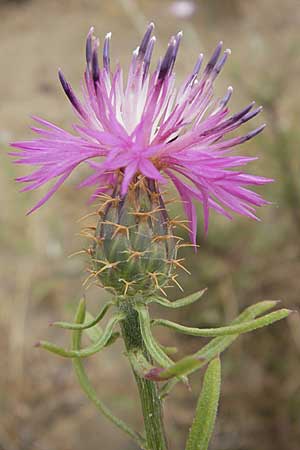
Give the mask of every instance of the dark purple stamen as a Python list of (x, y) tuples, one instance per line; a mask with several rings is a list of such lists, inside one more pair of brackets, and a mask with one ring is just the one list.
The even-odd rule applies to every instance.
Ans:
[(246, 134), (245, 136), (241, 137), (240, 143), (246, 142), (247, 141), (251, 139), (257, 135), (261, 132), (263, 131), (263, 130), (266, 126), (266, 124), (262, 124), (261, 126)]
[[(239, 112), (233, 115), (226, 120), (219, 124), (219, 125), (214, 127), (214, 133), (219, 132), (222, 130), (226, 129), (226, 128), (238, 123), (240, 120), (240, 124), (244, 123), (241, 119), (245, 117), (249, 112), (252, 108), (256, 102), (252, 102)], [(211, 133), (210, 129), (203, 133), (203, 136), (207, 136)]]
[(103, 64), (104, 68), (108, 71), (110, 70), (110, 45), (111, 33), (108, 33), (105, 38), (104, 42), (103, 51)]
[(187, 81), (184, 89), (186, 90), (188, 86), (192, 86), (198, 75), (202, 65), (203, 59), (204, 54), (200, 54), (197, 60), (191, 75), (188, 79)]
[(201, 68), (203, 60), (204, 55), (202, 54), (200, 54), (195, 65), (192, 73), (192, 77), (195, 78), (197, 77)]
[(100, 72), (98, 59), (97, 50), (94, 48), (92, 56), (92, 74), (94, 83), (97, 83), (95, 82), (99, 81)]
[(180, 44), (183, 34), (181, 30), (179, 33), (178, 32), (175, 38), (175, 42), (177, 43), (175, 43), (174, 52), (174, 58), (176, 59)]
[(177, 55), (179, 48), (180, 44), (183, 34), (184, 33), (180, 32), (176, 35), (175, 39), (175, 43), (173, 53), (173, 57), (172, 62), (170, 68), (170, 70), (171, 72), (174, 66)]
[(138, 57), (143, 58), (146, 53), (151, 37), (151, 35), (154, 29), (154, 24), (152, 23), (151, 22), (148, 26), (144, 36), (139, 47)]
[(206, 66), (204, 73), (206, 76), (209, 75), (215, 66), (219, 58), (222, 48), (223, 43), (224, 42), (220, 41), (215, 50), (209, 61)]
[(263, 107), (261, 106), (249, 112), (249, 113), (242, 117), (241, 122), (244, 123), (248, 121), (256, 116), (262, 111)]
[(156, 37), (152, 37), (147, 47), (147, 49), (144, 58), (144, 69), (143, 80), (146, 78), (149, 68), (153, 51), (154, 45), (156, 41)]
[(220, 60), (217, 63), (214, 68), (212, 72), (212, 76), (213, 80), (217, 77), (223, 67), (226, 62), (227, 59), (231, 52), (228, 48), (224, 53)]
[(58, 73), (60, 82), (65, 93), (68, 98), (73, 106), (78, 112), (81, 116), (85, 117), (85, 114), (82, 107), (80, 103), (76, 97), (70, 85), (66, 80), (61, 70), (59, 69)]
[(233, 88), (230, 86), (227, 91), (227, 92), (222, 99), (221, 98), (220, 105), (221, 107), (225, 107), (229, 101), (231, 97), (233, 92)]
[(232, 117), (228, 120), (232, 123), (235, 122), (239, 120), (249, 112), (253, 107), (255, 103), (254, 101), (253, 101), (242, 110), (239, 112), (231, 116)]
[(94, 29), (91, 29), (87, 37), (86, 44), (86, 59), (87, 65), (90, 65), (92, 58), (92, 30)]
[(166, 53), (161, 63), (158, 79), (161, 80), (165, 78), (168, 73), (173, 62), (174, 54), (174, 49), (176, 45), (176, 41), (174, 37), (172, 37), (167, 49)]

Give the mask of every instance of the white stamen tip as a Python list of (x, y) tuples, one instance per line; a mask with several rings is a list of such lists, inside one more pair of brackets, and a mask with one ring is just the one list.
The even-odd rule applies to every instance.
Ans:
[(107, 39), (111, 39), (112, 35), (112, 33), (110, 32), (108, 32), (105, 37)]

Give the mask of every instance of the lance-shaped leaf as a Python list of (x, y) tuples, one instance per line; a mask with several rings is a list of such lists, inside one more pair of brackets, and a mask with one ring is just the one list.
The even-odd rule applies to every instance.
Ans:
[[(222, 337), (217, 337), (213, 339), (201, 349), (193, 355), (195, 356), (204, 358), (208, 362), (220, 354), (224, 351), (236, 340), (239, 334)], [(276, 306), (278, 302), (266, 300), (250, 306), (237, 317), (232, 323), (233, 325), (241, 323), (246, 322), (270, 310)], [(161, 398), (163, 398), (167, 396), (175, 386), (179, 380), (170, 380), (166, 385), (164, 385), (160, 392)], [(194, 372), (193, 369), (190, 373)]]
[(142, 351), (133, 351), (129, 353), (129, 358), (134, 369), (137, 374), (142, 377), (154, 381), (165, 381), (172, 378), (176, 377), (176, 378), (184, 376), (192, 370), (194, 369), (196, 370), (202, 363), (201, 359), (189, 356), (184, 358), (173, 364), (167, 369), (159, 367), (154, 366), (147, 360)]
[[(146, 449), (146, 442), (138, 433), (133, 430), (123, 421), (115, 416), (100, 399), (99, 399), (95, 390), (91, 384), (85, 370), (82, 362), (80, 358), (74, 358), (72, 362), (78, 380), (83, 390), (87, 396), (101, 413), (116, 426), (128, 435), (135, 441), (136, 441), (141, 448)], [(72, 350), (76, 352), (80, 352), (82, 330), (78, 330), (72, 332)], [(83, 323), (85, 319), (85, 303), (84, 299), (80, 301), (75, 318), (75, 322), (79, 324)]]
[(202, 290), (183, 298), (172, 302), (164, 298), (159, 296), (157, 297), (151, 297), (149, 302), (151, 303), (153, 302), (161, 305), (168, 308), (175, 309), (187, 306), (192, 304), (201, 299), (204, 294), (207, 290), (207, 288), (206, 288)]
[(152, 358), (163, 367), (167, 368), (168, 367), (174, 363), (166, 354), (163, 350), (161, 346), (157, 343), (152, 334), (150, 324), (150, 319), (148, 310), (146, 306), (141, 304), (136, 306), (135, 308), (138, 313), (142, 337), (146, 347)]
[[(95, 343), (100, 340), (101, 336), (103, 335), (103, 331), (99, 324), (98, 323), (91, 328), (82, 328), (82, 330), (92, 343)], [(106, 347), (110, 346), (111, 345), (120, 337), (120, 333), (118, 332), (113, 332), (110, 338), (107, 342), (105, 346)], [(87, 310), (85, 314), (85, 319), (84, 323), (90, 323), (95, 320), (94, 316), (90, 313)]]
[(194, 421), (190, 430), (186, 446), (186, 450), (207, 450), (213, 431), (216, 418), (220, 394), (221, 378), (221, 366), (220, 359), (216, 357), (209, 365), (205, 374), (201, 393), (198, 402)]
[(90, 314), (90, 319), (85, 321), (83, 324), (77, 324), (65, 322), (61, 322), (61, 321), (52, 323), (51, 326), (55, 326), (66, 329), (75, 330), (82, 330), (94, 327), (98, 322), (100, 322), (107, 312), (109, 308), (113, 305), (113, 302), (107, 302), (107, 303), (103, 305), (102, 309), (96, 317), (91, 316)]
[(292, 311), (285, 309), (281, 309), (254, 320), (243, 322), (245, 323), (236, 324), (223, 327), (203, 329), (199, 328), (187, 327), (168, 320), (161, 319), (153, 320), (151, 325), (162, 326), (167, 327), (184, 334), (193, 335), (191, 336), (209, 337), (226, 336), (240, 334), (249, 332), (272, 324), (287, 317)]
[[(152, 334), (149, 313), (146, 305), (139, 304), (134, 307), (138, 313), (141, 332), (144, 343), (149, 353), (154, 360), (164, 368), (168, 368), (174, 364), (174, 362), (168, 356), (164, 351), (160, 345), (156, 341)], [(186, 384), (188, 384), (188, 381), (186, 377), (180, 377), (182, 381)]]
[(41, 341), (36, 345), (60, 356), (71, 358), (77, 357), (81, 358), (90, 356), (102, 350), (108, 343), (112, 336), (114, 327), (122, 320), (124, 319), (124, 313), (118, 313), (111, 318), (108, 323), (99, 340), (91, 346), (83, 349), (79, 351), (71, 350), (66, 350), (51, 343), (46, 341)]
[[(209, 360), (213, 359), (216, 355), (224, 351), (239, 335), (231, 335), (223, 337), (218, 337), (213, 339), (206, 345), (200, 350), (196, 354), (197, 356), (201, 356)], [(266, 308), (270, 309), (267, 302), (263, 302), (260, 304), (254, 305), (243, 312), (233, 323), (248, 322), (249, 318), (252, 318), (256, 311), (262, 311), (262, 308), (266, 307)], [(286, 317), (285, 314), (282, 318)]]

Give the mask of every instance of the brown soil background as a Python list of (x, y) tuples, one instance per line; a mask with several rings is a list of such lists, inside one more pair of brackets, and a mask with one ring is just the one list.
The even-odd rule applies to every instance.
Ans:
[[(193, 276), (182, 275), (181, 282), (187, 293), (205, 286), (210, 289), (203, 303), (168, 317), (196, 327), (227, 323), (245, 306), (263, 299), (282, 299), (285, 306), (298, 309), (300, 302), (300, 221), (299, 142), (300, 6), (298, 0), (228, 0), (198, 1), (196, 13), (189, 19), (183, 20), (170, 15), (170, 1), (144, 0), (47, 0), (1, 1), (0, 6), (0, 126), (1, 157), (0, 196), (1, 205), (0, 228), (0, 353), (0, 450), (98, 450), (135, 449), (134, 445), (101, 416), (86, 399), (77, 385), (69, 362), (33, 348), (33, 344), (42, 337), (67, 346), (67, 333), (48, 328), (48, 323), (57, 319), (70, 319), (73, 308), (83, 291), (85, 261), (81, 257), (68, 259), (68, 255), (82, 247), (77, 220), (91, 209), (86, 205), (87, 193), (74, 188), (80, 177), (79, 170), (50, 202), (34, 215), (25, 218), (26, 212), (42, 193), (20, 194), (13, 178), (24, 172), (22, 168), (13, 166), (7, 155), (9, 141), (29, 137), (30, 114), (37, 114), (69, 129), (73, 119), (71, 110), (58, 84), (56, 73), (61, 66), (74, 87), (78, 87), (84, 67), (84, 40), (90, 26), (94, 25), (99, 37), (112, 30), (113, 60), (119, 59), (126, 67), (131, 50), (135, 48), (146, 23), (152, 19), (156, 23), (158, 42), (155, 56), (162, 52), (171, 34), (183, 28), (184, 38), (176, 69), (179, 79), (190, 70), (198, 53), (204, 49), (207, 56), (219, 39), (232, 49), (232, 55), (218, 83), (218, 95), (229, 85), (234, 85), (233, 107), (241, 107), (253, 99), (264, 105), (263, 120), (269, 124), (265, 134), (244, 147), (244, 153), (261, 155), (259, 162), (253, 163), (252, 171), (276, 179), (277, 183), (261, 190), (274, 204), (261, 212), (262, 223), (254, 223), (239, 217), (231, 223), (219, 217), (212, 217), (209, 237), (204, 241), (201, 227), (198, 255), (186, 250), (187, 264)], [(300, 318), (293, 314), (288, 321), (243, 337), (223, 357), (223, 386), (219, 418), (211, 450), (298, 450), (300, 439)], [(113, 348), (91, 358), (86, 364), (101, 397), (121, 416), (141, 428), (141, 419), (134, 386), (121, 344), (117, 343)], [(192, 393), (179, 385), (166, 406), (166, 422), (172, 450), (182, 450), (188, 426), (191, 422), (202, 374), (192, 377)], [(163, 332), (160, 336), (164, 343), (180, 347), (180, 356), (199, 348), (199, 340)], [(90, 310), (95, 312), (108, 295), (93, 286), (86, 293)], [(177, 298), (181, 293), (170, 291), (170, 298)]]

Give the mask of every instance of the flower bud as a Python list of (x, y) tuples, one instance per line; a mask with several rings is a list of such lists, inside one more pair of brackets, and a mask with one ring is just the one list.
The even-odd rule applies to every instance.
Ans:
[(120, 184), (118, 184), (111, 198), (102, 213), (95, 232), (96, 239), (91, 253), (93, 261), (94, 272), (104, 287), (113, 289), (119, 295), (128, 295), (132, 296), (141, 293), (146, 296), (166, 286), (173, 274), (173, 264), (177, 251), (175, 238), (163, 200), (155, 182), (141, 177), (131, 184), (126, 195), (122, 197), (120, 193)]

